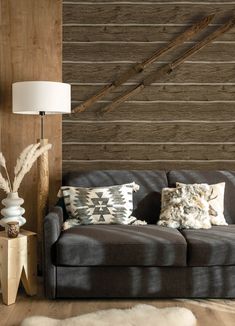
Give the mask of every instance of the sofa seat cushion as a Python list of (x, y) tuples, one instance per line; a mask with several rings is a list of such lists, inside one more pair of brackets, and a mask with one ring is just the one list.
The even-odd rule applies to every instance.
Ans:
[(139, 226), (119, 225), (83, 225), (63, 231), (55, 246), (56, 248), (56, 264), (59, 266), (110, 266), (114, 265), (119, 266), (186, 266), (187, 245), (185, 240), (181, 233), (177, 230), (154, 225)]
[(207, 266), (235, 265), (235, 225), (230, 225), (228, 226), (213, 226), (211, 229), (207, 230), (202, 229), (198, 230), (186, 229), (181, 231), (187, 242), (188, 252), (188, 266), (196, 266), (200, 267)]

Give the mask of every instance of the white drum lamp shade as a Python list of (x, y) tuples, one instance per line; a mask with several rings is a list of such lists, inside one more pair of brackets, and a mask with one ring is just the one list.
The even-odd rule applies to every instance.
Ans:
[(41, 111), (47, 114), (54, 114), (71, 113), (71, 88), (70, 84), (58, 82), (44, 81), (25, 81), (23, 82), (19, 82), (13, 83), (12, 88), (13, 113), (24, 114), (40, 114)]

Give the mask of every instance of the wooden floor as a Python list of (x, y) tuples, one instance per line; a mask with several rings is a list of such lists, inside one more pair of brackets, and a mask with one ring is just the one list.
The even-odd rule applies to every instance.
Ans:
[(198, 321), (198, 326), (235, 326), (235, 300), (170, 300), (49, 300), (45, 299), (42, 293), (42, 286), (39, 286), (39, 295), (34, 297), (28, 297), (22, 289), (19, 292), (16, 303), (10, 306), (3, 305), (0, 298), (0, 326), (18, 326), (23, 319), (29, 316), (38, 315), (42, 315), (60, 319), (104, 309), (115, 308), (128, 308), (140, 303), (144, 303), (153, 305), (157, 307), (162, 307), (177, 306), (189, 308), (195, 315)]

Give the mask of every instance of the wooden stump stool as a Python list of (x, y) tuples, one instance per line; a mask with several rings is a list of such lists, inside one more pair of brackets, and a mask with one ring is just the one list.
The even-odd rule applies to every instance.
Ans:
[(0, 232), (0, 274), (1, 288), (3, 299), (3, 303), (7, 305), (15, 303), (16, 298), (20, 281), (21, 280), (23, 284), (25, 290), (28, 295), (36, 295), (37, 291), (37, 251), (36, 246), (37, 242), (36, 233), (24, 230), (20, 230), (20, 233), (17, 238), (8, 238), (5, 231)]

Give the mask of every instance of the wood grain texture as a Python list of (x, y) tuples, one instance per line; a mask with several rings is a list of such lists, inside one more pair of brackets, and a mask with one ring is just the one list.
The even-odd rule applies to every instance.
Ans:
[[(235, 108), (234, 110), (235, 103), (225, 102), (215, 102), (208, 103), (205, 99), (205, 102), (183, 102), (179, 102), (173, 101), (165, 102), (157, 102), (143, 101), (145, 102), (136, 101), (123, 103), (118, 109), (101, 115), (101, 109), (108, 103), (98, 103), (86, 111), (79, 114), (74, 114), (64, 117), (64, 126), (67, 121), (87, 120), (96, 121), (109, 121), (115, 120), (123, 121), (121, 120), (142, 121), (149, 120), (151, 116), (151, 121), (169, 121), (174, 120), (178, 121), (185, 120), (193, 121), (197, 120), (218, 121), (218, 116), (220, 121), (235, 121)], [(76, 106), (76, 103), (72, 104)]]
[[(125, 43), (108, 43), (64, 43), (63, 50), (63, 60), (84, 61), (90, 61), (94, 62), (102, 60), (103, 61), (128, 61), (139, 62), (148, 57), (158, 49), (162, 48), (163, 44), (143, 43), (137, 43), (133, 44)], [(199, 52), (192, 56), (191, 61), (229, 61), (234, 61), (235, 43), (211, 43)], [(173, 60), (193, 45), (191, 44), (185, 44), (164, 56), (164, 61), (169, 61)]]
[[(228, 85), (221, 83), (221, 85), (170, 85), (166, 84), (160, 85), (152, 85), (145, 89), (140, 93), (135, 96), (134, 100), (137, 101), (202, 101), (214, 101), (215, 99), (218, 101), (229, 101), (233, 100), (233, 96), (235, 93), (235, 85)], [(102, 86), (94, 85), (72, 85), (72, 95), (73, 101), (82, 101), (90, 97), (91, 95), (96, 93)], [(121, 94), (127, 90), (129, 86), (124, 85), (120, 87), (112, 92), (105, 97), (105, 101), (111, 101), (115, 97)], [(192, 103), (189, 105), (193, 105)]]
[[(168, 2), (172, 4), (176, 4), (188, 2), (186, 3), (191, 4), (201, 4), (202, 2), (202, 0), (187, 0), (189, 1), (181, 0), (156, 0), (110, 0), (90, 0), (86, 1), (89, 2), (91, 4), (97, 4), (97, 2), (108, 3), (106, 4), (114, 3), (118, 4), (125, 3), (134, 3), (145, 4), (146, 2), (151, 3)], [(232, 4), (234, 3), (234, 0), (225, 0), (227, 1), (221, 0), (205, 0), (204, 3), (213, 4)], [(84, 3), (84, 0), (64, 0), (64, 4), (70, 4), (72, 3), (76, 5), (77, 4)]]
[(212, 10), (219, 13), (215, 22), (218, 23), (224, 22), (226, 13), (231, 13), (234, 9), (234, 4), (230, 4), (225, 7), (220, 4), (215, 4), (213, 5), (205, 3), (205, 5), (195, 3), (195, 4), (185, 3), (179, 4), (170, 2), (162, 3), (160, 2), (147, 4), (143, 2), (139, 5), (138, 2), (132, 4), (112, 3), (103, 4), (101, 3), (88, 3), (80, 2), (82, 3), (75, 6), (67, 3), (64, 7), (64, 24), (92, 24), (123, 24), (127, 23), (130, 24), (164, 24), (171, 23), (188, 24), (196, 22), (199, 14), (201, 15), (211, 13)]
[(145, 159), (146, 161), (151, 160), (205, 160), (213, 160), (216, 152), (217, 154), (216, 158), (219, 160), (235, 160), (235, 144), (206, 144), (206, 146), (203, 144), (162, 144), (135, 144), (137, 143), (129, 144), (122, 144), (108, 143), (100, 144), (94, 143), (89, 145), (85, 144), (64, 144), (63, 149), (63, 159), (67, 161), (72, 160), (98, 160), (96, 159), (105, 160), (141, 160)]
[[(169, 63), (167, 63), (160, 68), (159, 70), (154, 72), (145, 78), (141, 80), (138, 86), (134, 86), (127, 91), (116, 98), (101, 111), (103, 112), (110, 112), (120, 105), (141, 92), (145, 88), (149, 86), (155, 82), (159, 80), (165, 79), (165, 77), (169, 75), (174, 71), (193, 55), (199, 52), (207, 46), (209, 46), (213, 40), (216, 40), (217, 36), (224, 34), (227, 31), (234, 27), (235, 23), (235, 19), (232, 19), (227, 22), (221, 26), (220, 26), (214, 31), (210, 34), (206, 36), (199, 42), (198, 42), (181, 54), (175, 59)], [(151, 61), (151, 57), (145, 62)], [(210, 15), (209, 18), (214, 17), (214, 15)], [(194, 30), (194, 27), (191, 27), (190, 30)], [(155, 53), (152, 57), (155, 58)], [(127, 80), (125, 79), (122, 81), (124, 82)], [(183, 35), (188, 32), (185, 32)], [(119, 83), (122, 84), (122, 82)]]
[(183, 160), (178, 161), (174, 160), (166, 161), (151, 162), (147, 161), (122, 161), (118, 160), (104, 161), (88, 161), (75, 161), (77, 162), (69, 161), (63, 161), (63, 173), (65, 174), (72, 171), (80, 171), (103, 170), (111, 170), (115, 169), (124, 170), (166, 170), (166, 171), (178, 169), (201, 170), (235, 170), (235, 161), (227, 160), (229, 161), (213, 161), (197, 160), (193, 161)]
[[(11, 90), (12, 83), (17, 81), (38, 80), (60, 81), (62, 77), (61, 70), (62, 59), (61, 50), (62, 42), (61, 17), (62, 5), (60, 0), (21, 0), (17, 1), (17, 6), (15, 0), (2, 0), (0, 3), (1, 8), (0, 53), (0, 83), (1, 87), (0, 120), (2, 121), (0, 149), (6, 157), (11, 176), (13, 175), (13, 169), (15, 165), (16, 158), (27, 145), (36, 141), (40, 133), (40, 124), (39, 117), (35, 116), (12, 115)], [(45, 136), (49, 139), (53, 146), (52, 150), (49, 155), (50, 159), (50, 200), (54, 204), (61, 177), (61, 116), (51, 116), (45, 118)], [(26, 210), (25, 216), (27, 221), (26, 228), (36, 231), (37, 174), (35, 165), (31, 171), (25, 178), (20, 189), (19, 194), (25, 201), (24, 206)], [(1, 197), (5, 196), (1, 192)]]
[[(161, 48), (157, 49), (154, 53), (139, 63), (136, 63), (130, 68), (126, 71), (120, 76), (116, 78), (112, 84), (106, 85), (99, 91), (94, 95), (89, 98), (81, 104), (74, 108), (72, 112), (82, 112), (91, 106), (96, 102), (112, 92), (114, 90), (130, 80), (130, 79), (138, 74), (140, 74), (144, 71), (161, 57), (167, 53), (180, 46), (186, 41), (191, 39), (191, 37), (199, 33), (203, 30), (208, 26), (215, 16), (215, 14), (212, 14), (205, 17), (193, 25), (189, 27), (185, 31)], [(109, 104), (109, 108), (105, 111), (111, 111), (111, 106), (115, 104), (115, 102), (117, 106), (118, 99), (122, 99), (122, 103), (125, 102), (125, 93), (119, 96), (115, 101), (112, 101), (112, 104)], [(195, 50), (200, 47), (201, 43), (197, 43), (193, 47)], [(226, 25), (221, 25), (223, 26), (216, 30), (218, 31), (223, 29), (225, 32)], [(215, 32), (214, 32), (209, 35), (213, 35)], [(145, 87), (141, 83), (140, 87), (141, 86)], [(229, 30), (230, 28), (226, 28)]]
[(86, 122), (86, 123), (77, 121), (76, 123), (68, 122), (64, 122), (63, 135), (63, 141), (68, 141), (73, 142), (77, 141), (82, 142), (91, 142), (95, 140), (97, 142), (108, 142), (106, 141), (121, 142), (129, 141), (138, 142), (166, 141), (181, 142), (185, 141), (200, 142), (218, 142), (223, 139), (224, 142), (228, 141), (230, 142), (235, 141), (235, 123), (219, 123), (183, 122), (179, 123), (171, 122), (164, 123), (142, 122), (137, 123), (135, 122), (117, 122), (113, 123), (107, 122), (95, 123)]
[(43, 294), (43, 290), (42, 279), (39, 282), (39, 291), (38, 295), (30, 298), (21, 291), (18, 296), (16, 304), (8, 307), (0, 303), (1, 321), (4, 326), (20, 325), (24, 318), (37, 315), (44, 315), (52, 318), (63, 319), (87, 313), (95, 312), (99, 310), (117, 308), (121, 309), (133, 307), (138, 304), (149, 304), (159, 308), (176, 306), (188, 308), (194, 313), (198, 321), (198, 326), (210, 326), (213, 322), (213, 326), (232, 326), (234, 323), (234, 318), (235, 300), (201, 300), (174, 299), (170, 300), (165, 299), (163, 300), (157, 299), (146, 300), (148, 299), (140, 300), (68, 300), (70, 299), (50, 300), (46, 299)]
[[(39, 270), (42, 271), (43, 252), (42, 247), (43, 249), (43, 225), (44, 219), (47, 213), (48, 209), (49, 187), (49, 168), (48, 151), (41, 155), (38, 159), (38, 173), (37, 196), (37, 228), (38, 250), (38, 262)], [(48, 143), (48, 139), (41, 139), (37, 141), (40, 142), (40, 147), (46, 146)]]
[(0, 278), (2, 289), (3, 304), (10, 305), (15, 303), (19, 285), (21, 279), (23, 284), (28, 295), (36, 295), (37, 291), (37, 269), (36, 234), (32, 232), (21, 230), (17, 238), (11, 239), (7, 237), (5, 231), (0, 232)]
[[(148, 75), (159, 69), (162, 65), (192, 46), (193, 42), (187, 43), (162, 58), (145, 72), (129, 81), (127, 85), (122, 86), (82, 113), (64, 116), (63, 125), (63, 172), (72, 170), (109, 169), (182, 169), (235, 169), (234, 147), (235, 135), (234, 123), (235, 119), (234, 100), (235, 88), (235, 62), (234, 58), (235, 44), (235, 30), (234, 28), (193, 56), (169, 76), (148, 87), (112, 112), (101, 115), (101, 109), (116, 97), (126, 91)], [(163, 46), (205, 15), (216, 11), (216, 17), (206, 31), (191, 40), (195, 43), (200, 40), (232, 16), (235, 8), (235, 3), (231, 1), (148, 1), (91, 1), (85, 2), (73, 0), (69, 2), (64, 1), (63, 54), (63, 75), (64, 81), (72, 83), (72, 106), (74, 107), (113, 81), (136, 62), (141, 61)]]
[[(183, 63), (185, 64), (178, 68), (177, 73), (174, 72), (169, 76), (160, 82), (168, 83), (166, 82), (175, 83), (215, 83), (217, 82), (222, 83), (235, 82), (235, 63), (204, 64), (200, 63), (193, 64)], [(63, 77), (65, 82), (74, 83), (108, 83), (113, 81), (115, 77), (127, 69), (132, 64), (114, 63), (97, 63), (93, 64), (87, 63), (63, 63)], [(160, 68), (162, 64), (156, 64), (148, 69), (148, 74)], [(130, 80), (130, 82), (136, 82), (140, 81), (142, 77), (146, 76), (146, 71), (142, 76), (138, 76)]]
[[(161, 26), (127, 26), (123, 25), (117, 26), (111, 26), (107, 25), (99, 26), (78, 26), (74, 25), (70, 26), (64, 25), (63, 28), (63, 41), (66, 42), (168, 42), (184, 31), (188, 26), (167, 26), (169, 25)], [(232, 30), (219, 37), (217, 41), (224, 42), (233, 42), (235, 38), (235, 31)], [(215, 27), (211, 25), (205, 32), (195, 36), (190, 40), (194, 41), (198, 41), (205, 34), (209, 33), (213, 31)]]

